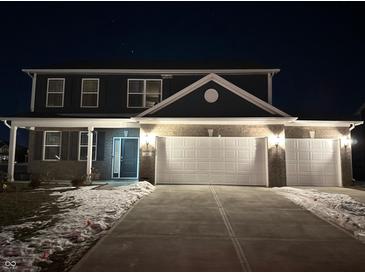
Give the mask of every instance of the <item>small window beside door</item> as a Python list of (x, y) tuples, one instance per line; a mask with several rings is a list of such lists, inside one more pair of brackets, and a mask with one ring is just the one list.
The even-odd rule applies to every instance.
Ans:
[(162, 79), (128, 79), (128, 93), (127, 91), (128, 98), (127, 103), (127, 107), (132, 108), (149, 108), (160, 102), (162, 97)]
[(84, 78), (82, 79), (81, 88), (81, 101), (80, 106), (83, 108), (97, 108), (99, 105), (99, 79), (97, 78)]

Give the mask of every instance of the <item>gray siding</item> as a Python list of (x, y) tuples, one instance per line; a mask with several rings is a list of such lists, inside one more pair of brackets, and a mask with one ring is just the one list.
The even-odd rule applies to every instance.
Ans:
[[(28, 168), (29, 173), (34, 174), (39, 174), (46, 176), (50, 179), (63, 179), (68, 180), (85, 175), (86, 167), (86, 161), (78, 161), (79, 137), (79, 132), (74, 129), (60, 129), (62, 132), (62, 152), (60, 161), (42, 161), (43, 137), (43, 131), (47, 129), (38, 129), (30, 132), (29, 147), (29, 154), (30, 156)], [(100, 175), (100, 179), (111, 179), (112, 147), (113, 137), (117, 137), (124, 136), (124, 130), (128, 130), (128, 137), (139, 137), (139, 128), (133, 128), (107, 129), (99, 128), (95, 130), (98, 132), (97, 151), (97, 160), (93, 162), (93, 166)], [(55, 131), (59, 129), (51, 129)]]
[[(159, 75), (156, 76), (146, 75), (58, 75), (38, 75), (36, 84), (35, 107), (35, 112), (45, 114), (70, 113), (106, 113), (110, 114), (131, 113), (138, 113), (144, 111), (146, 108), (127, 108), (127, 79), (162, 79)], [(267, 101), (267, 77), (264, 75), (225, 75), (224, 78), (263, 100)], [(100, 78), (99, 101), (99, 108), (80, 108), (81, 90), (81, 86), (82, 78)], [(65, 78), (64, 108), (46, 108), (47, 78)], [(174, 76), (168, 79), (163, 79), (162, 92), (162, 98), (165, 99), (170, 96), (203, 77), (205, 75), (194, 75), (190, 76)]]

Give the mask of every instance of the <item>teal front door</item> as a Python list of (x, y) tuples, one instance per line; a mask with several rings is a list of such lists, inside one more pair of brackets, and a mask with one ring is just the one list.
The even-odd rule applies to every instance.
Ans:
[(112, 178), (119, 179), (138, 179), (138, 169), (139, 147), (139, 137), (114, 137), (113, 140), (112, 170)]

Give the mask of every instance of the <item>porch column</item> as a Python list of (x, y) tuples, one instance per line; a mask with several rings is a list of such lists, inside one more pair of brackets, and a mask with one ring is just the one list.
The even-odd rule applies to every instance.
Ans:
[(91, 175), (92, 161), (92, 151), (93, 137), (93, 133), (94, 127), (88, 127), (88, 138), (87, 155), (87, 165), (86, 174), (87, 176)]
[(10, 131), (9, 147), (8, 166), (8, 180), (9, 182), (13, 182), (14, 180), (14, 172), (15, 158), (16, 146), (16, 142), (17, 126), (16, 126), (12, 123)]

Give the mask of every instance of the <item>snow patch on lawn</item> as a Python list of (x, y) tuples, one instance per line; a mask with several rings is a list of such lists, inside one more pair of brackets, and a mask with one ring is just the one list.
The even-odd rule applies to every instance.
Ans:
[(289, 187), (282, 187), (280, 188), (272, 188), (275, 192), (285, 197), (310, 211), (316, 215), (340, 226), (353, 233), (356, 238), (365, 243), (365, 204), (355, 200), (348, 195), (322, 192), (314, 189), (301, 189)]
[[(19, 225), (15, 225), (3, 227), (0, 237), (0, 259), (3, 271), (12, 270), (5, 266), (5, 262), (16, 262), (16, 271), (39, 271), (43, 269), (38, 264), (43, 263), (48, 264), (52, 263), (52, 254), (56, 255), (63, 252), (65, 264), (68, 268), (98, 239), (137, 201), (154, 190), (154, 186), (147, 182), (138, 182), (138, 183), (126, 186), (116, 187), (111, 190), (105, 190), (91, 189), (95, 187), (84, 187), (74, 190), (62, 192), (54, 192), (51, 194), (59, 196), (55, 202), (60, 211), (49, 220), (43, 221), (27, 221)], [(36, 234), (32, 237), (20, 240), (16, 239), (15, 232), (24, 229), (36, 230)], [(46, 207), (43, 204), (41, 208)]]
[(38, 188), (34, 190), (36, 191), (46, 191), (61, 190), (69, 190), (76, 189), (76, 187), (70, 186), (64, 186), (62, 187), (45, 188)]

